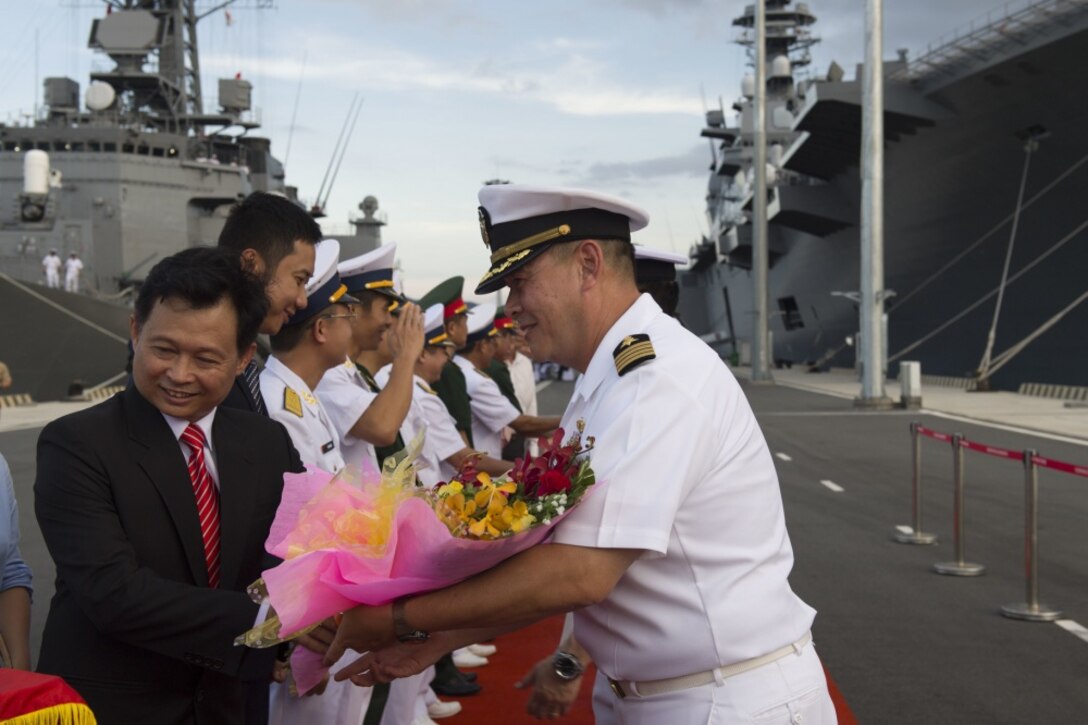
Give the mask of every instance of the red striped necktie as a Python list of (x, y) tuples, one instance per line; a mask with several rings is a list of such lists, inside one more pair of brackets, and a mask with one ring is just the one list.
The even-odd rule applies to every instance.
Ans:
[(205, 453), (206, 439), (203, 430), (191, 422), (181, 436), (180, 440), (189, 446), (188, 470), (193, 486), (204, 547), (209, 588), (215, 588), (219, 585), (220, 533), (219, 506), (218, 493), (205, 465)]

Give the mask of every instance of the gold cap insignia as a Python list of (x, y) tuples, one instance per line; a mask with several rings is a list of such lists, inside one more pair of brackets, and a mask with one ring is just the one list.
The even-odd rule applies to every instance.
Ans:
[(290, 387), (285, 387), (284, 394), (283, 406), (285, 410), (301, 418), (303, 417), (303, 406), (299, 394)]
[(645, 334), (626, 335), (615, 349), (613, 354), (616, 368), (619, 375), (623, 376), (628, 372), (649, 361), (655, 359), (656, 355), (649, 336)]

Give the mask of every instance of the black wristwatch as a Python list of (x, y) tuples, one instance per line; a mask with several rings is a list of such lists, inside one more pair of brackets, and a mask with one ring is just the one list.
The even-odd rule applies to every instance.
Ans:
[(428, 632), (422, 630), (409, 627), (405, 619), (404, 611), (406, 599), (402, 598), (394, 601), (392, 608), (392, 615), (394, 626), (394, 634), (398, 641), (404, 643), (421, 643), (427, 640), (430, 636)]
[(571, 681), (576, 679), (582, 675), (585, 669), (584, 665), (577, 656), (569, 652), (559, 651), (552, 657), (552, 663), (556, 676), (565, 681)]

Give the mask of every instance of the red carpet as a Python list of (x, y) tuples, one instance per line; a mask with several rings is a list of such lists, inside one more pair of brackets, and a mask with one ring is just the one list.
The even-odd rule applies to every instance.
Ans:
[[(556, 617), (499, 638), (494, 642), (499, 651), (490, 658), (490, 665), (474, 670), (483, 689), (480, 694), (460, 699), (464, 709), (458, 715), (440, 722), (479, 725), (526, 725), (543, 722), (530, 717), (525, 710), (530, 693), (513, 687), (535, 663), (554, 651), (562, 631), (563, 617)], [(569, 715), (557, 721), (573, 725), (591, 725), (593, 721), (591, 701), (592, 687), (595, 671), (591, 668), (588, 672), (577, 702)], [(840, 725), (857, 725), (857, 720), (834, 682), (828, 673), (828, 683)]]

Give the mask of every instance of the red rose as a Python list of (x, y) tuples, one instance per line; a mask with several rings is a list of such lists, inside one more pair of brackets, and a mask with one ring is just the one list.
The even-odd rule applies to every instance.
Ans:
[(551, 494), (560, 493), (568, 491), (571, 486), (571, 479), (559, 470), (548, 470), (542, 476), (537, 491), (537, 496), (543, 496)]

